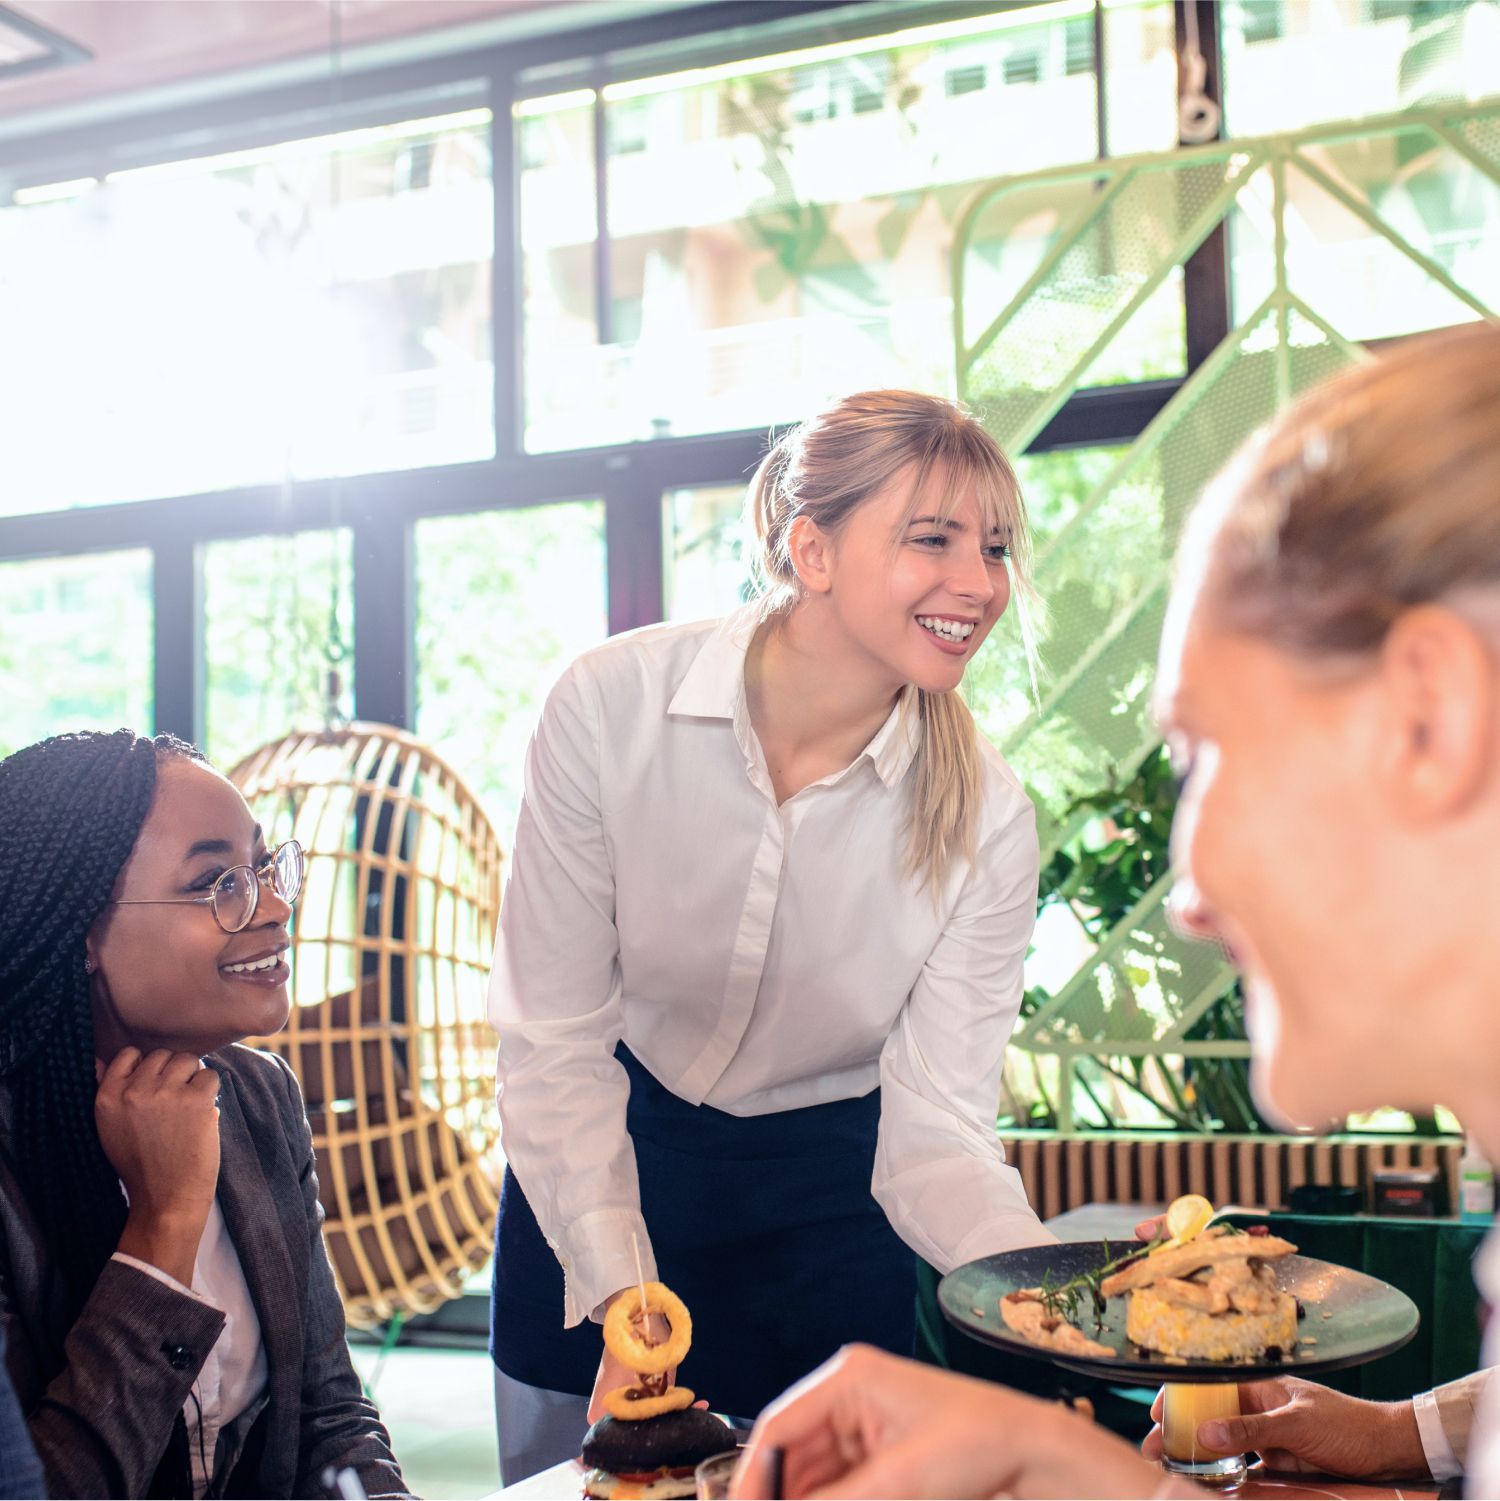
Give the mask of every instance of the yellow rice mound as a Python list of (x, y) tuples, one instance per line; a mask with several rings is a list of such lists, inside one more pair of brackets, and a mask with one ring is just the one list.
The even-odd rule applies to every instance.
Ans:
[(1213, 1315), (1169, 1302), (1148, 1286), (1130, 1293), (1126, 1325), (1126, 1336), (1137, 1345), (1166, 1355), (1220, 1361), (1260, 1358), (1272, 1345), (1289, 1354), (1297, 1340), (1296, 1300), (1290, 1294), (1276, 1293), (1274, 1307), (1270, 1312), (1253, 1314), (1232, 1311)]

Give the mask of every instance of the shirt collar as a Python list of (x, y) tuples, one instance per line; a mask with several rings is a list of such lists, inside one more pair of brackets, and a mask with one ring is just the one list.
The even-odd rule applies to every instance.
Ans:
[[(749, 717), (744, 684), (744, 664), (749, 645), (764, 616), (762, 604), (752, 601), (723, 618), (706, 639), (669, 704), (668, 715), (732, 720), (747, 757), (751, 755)], [(917, 689), (909, 684), (903, 691), (889, 716), (856, 760), (868, 758), (881, 781), (890, 788), (904, 776), (916, 754), (920, 733), (920, 708)]]

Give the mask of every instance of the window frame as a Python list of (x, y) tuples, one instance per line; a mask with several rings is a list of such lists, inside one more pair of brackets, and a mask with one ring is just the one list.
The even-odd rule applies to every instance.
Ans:
[[(383, 66), (325, 81), (264, 88), (127, 116), (102, 131), (96, 123), (0, 140), (0, 191), (400, 121), (481, 102), (489, 108), (494, 197), (493, 312), (495, 454), (483, 461), (296, 483), (245, 487), (0, 518), (0, 561), (145, 547), (154, 555), (154, 728), (199, 740), (205, 718), (201, 552), (214, 540), (342, 527), (353, 533), (353, 708), (357, 719), (410, 727), (415, 705), (414, 525), (425, 517), (531, 506), (596, 494), (604, 501), (609, 629), (613, 633), (665, 619), (662, 497), (671, 490), (718, 484), (753, 471), (768, 443), (765, 428), (533, 454), (522, 445), (521, 265), (517, 229), (520, 168), (512, 106), (519, 99), (586, 83), (591, 87), (709, 62), (723, 63), (765, 54), (768, 28), (761, 0), (723, 0), (461, 53)], [(1182, 384), (1174, 379), (1079, 391), (1031, 446), (1032, 451), (1132, 441)], [(819, 27), (819, 41), (881, 34), (919, 17), (924, 22), (994, 12), (995, 1), (783, 0), (773, 24)], [(1228, 269), (1220, 231), (1187, 263), (1184, 290), (1189, 374), (1228, 332)], [(1186, 33), (1185, 5), (1196, 4), (1199, 36), (1209, 63), (1208, 92), (1219, 98), (1219, 36), (1215, 0), (1174, 0), (1179, 66)], [(596, 101), (596, 185), (601, 214), (594, 266), (600, 288), (610, 286), (603, 94)], [(1101, 0), (1093, 10), (1100, 155), (1106, 151)], [(609, 335), (610, 298), (596, 297), (601, 337)]]

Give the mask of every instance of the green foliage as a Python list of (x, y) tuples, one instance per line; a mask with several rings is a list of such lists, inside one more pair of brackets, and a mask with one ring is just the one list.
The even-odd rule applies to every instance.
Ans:
[[(1062, 813), (1063, 827), (1079, 826), (1079, 831), (1057, 850), (1040, 875), (1039, 912), (1057, 903), (1066, 904), (1091, 938), (1103, 943), (1169, 870), (1169, 836), (1179, 793), (1164, 749), (1148, 757), (1132, 778), (1076, 800)], [(1122, 1087), (1152, 1107), (1168, 1125), (1183, 1130), (1245, 1133), (1274, 1129), (1258, 1113), (1249, 1090), (1247, 1061), (1241, 1058), (1186, 1059), (1180, 1076), (1159, 1059), (1119, 1057), (1081, 1061), (1075, 1076), (1077, 1087), (1107, 1128), (1122, 1124), (1098, 1084), (1107, 1083)], [(1245, 1038), (1243, 994), (1236, 981), (1188, 1029), (1190, 1039), (1241, 1041)], [(1135, 1013), (1129, 994), (1150, 983), (1150, 973), (1121, 964), (1118, 977), (1125, 1000), (1108, 1019), (1111, 1035), (1119, 1036)], [(1053, 1103), (1040, 1089), (1024, 1121), (1031, 1126), (1052, 1126), (1057, 1121)], [(1032, 987), (1023, 998), (1022, 1016), (1032, 1016), (1054, 998), (1043, 987)]]

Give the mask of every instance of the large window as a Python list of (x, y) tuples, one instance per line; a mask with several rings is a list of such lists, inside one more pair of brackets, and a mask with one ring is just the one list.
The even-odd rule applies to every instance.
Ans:
[[(1084, 0), (925, 26), (836, 46), (807, 47), (713, 67), (524, 99), (516, 104), (526, 288), (525, 445), (534, 452), (743, 428), (796, 419), (844, 391), (888, 384), (952, 391), (950, 253), (956, 216), (978, 183), (1119, 149), (1097, 110), (1093, 7)], [(1127, 150), (1164, 149), (1176, 142), (1170, 4), (1113, 4), (1106, 12), (1108, 108)], [(1100, 382), (1182, 372), (1181, 285), (1171, 284), (1142, 323), (1136, 349), (1096, 376)], [(607, 222), (596, 222), (601, 186)]]
[(494, 453), (490, 295), (493, 224), (487, 111), (472, 111), (21, 189), (0, 213), (0, 402), (6, 438), (0, 513), (16, 513), (486, 458)]
[[(1047, 281), (1047, 330), (1095, 352), (1073, 395), (1017, 461), (1043, 545), (1064, 533), (1112, 466), (1234, 319), (1263, 298), (1273, 255), (1252, 190), (1224, 238), (1164, 276), (1121, 329), (1087, 340), (1131, 277), (1125, 243), (1099, 235), (1060, 274), (1048, 258), (1103, 197), (1093, 161), (1168, 149), (1177, 142), (1178, 15), (1171, 0), (998, 2), (984, 15), (929, 4), (772, 7), (664, 14), (529, 44), (348, 75), (337, 111), (323, 88), (252, 95), (124, 123), (80, 149), (78, 131), (0, 144), (0, 615), (9, 744), (80, 724), (132, 723), (197, 736), (222, 764), (299, 725), (346, 715), (413, 725), (476, 784), (503, 829), (514, 819), (526, 740), (548, 686), (570, 657), (613, 630), (722, 613), (749, 591), (743, 489), (772, 431), (848, 390), (885, 384), (955, 391), (952, 247), (986, 183), (1083, 164), (993, 196), (964, 236), (964, 342)], [(1498, 0), (1229, 0), (1200, 10), (1210, 53), (1221, 39), (1226, 121), (1243, 135), (1499, 90)], [(1312, 165), (1424, 257), (1500, 303), (1500, 192), (1461, 153), (1391, 132), (1320, 148)], [(1386, 336), (1473, 313), (1319, 180), (1289, 169), (1288, 267), (1297, 291), (1353, 337)], [(976, 665), (968, 688), (982, 726), (999, 741), (1027, 710), (1033, 689), (1008, 625)], [(1087, 577), (1047, 601), (1060, 614), (1086, 607)], [(1126, 529), (1133, 500), (1111, 501)]]

